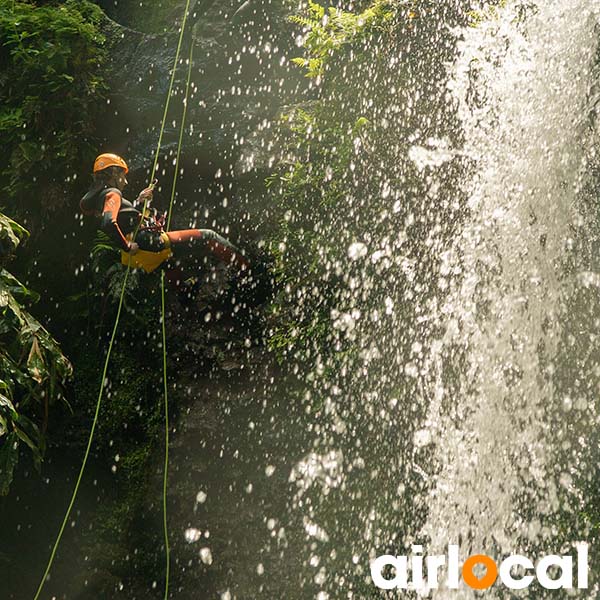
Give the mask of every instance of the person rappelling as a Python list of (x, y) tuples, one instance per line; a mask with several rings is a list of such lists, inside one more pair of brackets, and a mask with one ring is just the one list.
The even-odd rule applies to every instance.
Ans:
[[(80, 201), (80, 208), (84, 215), (94, 216), (100, 219), (100, 229), (108, 235), (116, 246), (122, 251), (122, 263), (137, 268), (142, 268), (147, 272), (153, 271), (172, 257), (177, 261), (188, 256), (193, 256), (206, 249), (222, 262), (233, 265), (240, 270), (249, 269), (249, 262), (238, 248), (219, 234), (209, 229), (192, 229), (172, 231), (164, 231), (165, 215), (159, 216), (156, 210), (147, 206), (152, 198), (155, 183), (144, 189), (133, 203), (124, 198), (122, 192), (128, 184), (126, 176), (129, 170), (127, 163), (122, 157), (111, 153), (103, 153), (96, 158), (93, 169), (94, 180), (89, 190)], [(143, 214), (137, 207), (140, 204), (147, 207)]]

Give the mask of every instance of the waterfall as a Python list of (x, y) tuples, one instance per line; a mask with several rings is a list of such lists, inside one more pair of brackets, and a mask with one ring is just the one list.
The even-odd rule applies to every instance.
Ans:
[[(516, 2), (484, 10), (481, 22), (457, 32), (460, 37), (458, 58), (452, 68), (449, 85), (465, 137), (462, 152), (471, 161), (472, 171), (464, 182), (468, 216), (443, 259), (439, 276), (447, 280), (450, 291), (437, 317), (446, 331), (429, 360), (437, 371), (424, 428), (435, 443), (434, 457), (439, 467), (427, 498), (428, 516), (422, 533), (430, 539), (429, 553), (444, 552), (448, 543), (461, 544), (462, 557), (481, 552), (501, 556), (527, 548), (545, 547), (557, 533), (551, 524), (571, 480), (568, 465), (555, 464), (564, 439), (555, 419), (565, 400), (558, 391), (567, 299), (574, 294), (573, 276), (565, 266), (573, 252), (577, 230), (582, 227), (580, 205), (589, 174), (588, 162), (594, 147), (589, 119), (600, 8), (597, 3), (580, 0), (543, 1), (534, 6)], [(443, 372), (453, 360), (461, 372), (451, 394), (447, 390)], [(434, 597), (449, 598), (449, 590), (442, 590)]]

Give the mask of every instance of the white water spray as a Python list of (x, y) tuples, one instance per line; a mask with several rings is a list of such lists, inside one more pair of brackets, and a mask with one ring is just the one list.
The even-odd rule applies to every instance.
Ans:
[[(476, 27), (465, 29), (451, 84), (465, 135), (464, 154), (475, 159), (474, 175), (466, 185), (470, 215), (442, 267), (441, 276), (461, 272), (452, 278), (451, 291), (439, 317), (446, 325), (446, 335), (434, 360), (441, 372), (450, 352), (460, 347), (464, 359), (458, 397), (447, 395), (440, 375), (429, 412), (426, 426), (434, 433), (440, 470), (429, 498), (429, 516), (423, 532), (431, 539), (431, 553), (460, 540), (465, 552), (511, 553), (526, 541), (537, 543), (552, 533), (542, 522), (558, 510), (557, 485), (548, 463), (555, 440), (550, 424), (554, 395), (555, 359), (561, 334), (560, 317), (567, 285), (561, 264), (570, 247), (573, 228), (578, 225), (577, 197), (585, 180), (585, 159), (591, 145), (584, 128), (593, 76), (593, 60), (597, 45), (598, 5), (582, 0), (554, 2), (547, 0), (524, 12), (521, 3), (510, 2)], [(448, 598), (448, 589), (438, 597)]]

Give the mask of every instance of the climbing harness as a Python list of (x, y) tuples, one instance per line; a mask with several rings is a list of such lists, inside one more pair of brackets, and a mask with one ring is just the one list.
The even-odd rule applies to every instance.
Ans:
[[(165, 262), (173, 256), (170, 240), (165, 230), (167, 218), (167, 211), (160, 215), (147, 207), (142, 215), (142, 220), (137, 233), (145, 231), (159, 234), (163, 249), (157, 252), (144, 250), (138, 250), (133, 256), (129, 251), (121, 250), (121, 263), (125, 266), (135, 269), (142, 269), (147, 273), (153, 272)], [(134, 232), (125, 236), (128, 241), (134, 241)], [(159, 180), (154, 179), (149, 188), (154, 189)], [(181, 123), (185, 123), (185, 108), (184, 111), (184, 117)]]
[[(157, 252), (139, 249), (135, 254), (122, 250), (121, 253), (121, 263), (125, 266), (136, 269), (142, 269), (147, 273), (151, 273), (159, 267), (166, 261), (173, 256), (170, 240), (165, 230), (166, 212), (159, 216), (150, 213), (149, 209), (146, 209), (146, 214), (142, 215), (143, 223), (139, 228), (138, 233), (143, 232), (150, 232), (158, 235), (163, 249)], [(125, 236), (128, 241), (134, 241), (133, 233)]]
[[(129, 273), (133, 265), (128, 262), (119, 298), (117, 312), (106, 355), (92, 424), (82, 463), (73, 492), (43, 575), (33, 599), (38, 600), (46, 582), (77, 496), (82, 478), (88, 461), (97, 424), (103, 395), (106, 384), (109, 363), (120, 320)], [(164, 599), (168, 600), (170, 573), (170, 552), (167, 522), (167, 491), (169, 436), (167, 367), (166, 356), (165, 299), (164, 271), (161, 275), (161, 316), (163, 347), (163, 372), (165, 427), (165, 454), (163, 480), (163, 526), (166, 560)], [(187, 0), (185, 8), (173, 67), (160, 129), (158, 142), (150, 178), (152, 188), (156, 183), (155, 178), (166, 121), (185, 30), (191, 0)], [(181, 149), (191, 77), (193, 50), (193, 37), (192, 35), (184, 108), (177, 152), (174, 180), (167, 224), (167, 229), (170, 222), (170, 214), (175, 194), (175, 186), (178, 175), (178, 166)], [(147, 213), (148, 200), (146, 196), (142, 211), (143, 216)], [(141, 220), (132, 236), (134, 241), (141, 224)]]
[[(135, 269), (142, 269), (147, 273), (153, 272), (174, 255), (170, 246), (170, 241), (166, 233), (162, 232), (160, 237), (166, 247), (159, 252), (139, 250), (133, 256), (130, 252), (121, 251), (121, 263), (125, 266)], [(125, 238), (132, 242), (132, 236), (129, 235)]]

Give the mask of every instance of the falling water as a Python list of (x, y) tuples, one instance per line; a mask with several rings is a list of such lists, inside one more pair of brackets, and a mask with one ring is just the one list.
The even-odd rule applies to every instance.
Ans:
[[(449, 278), (451, 290), (438, 316), (445, 325), (445, 333), (433, 362), (437, 364), (438, 380), (432, 391), (426, 426), (434, 440), (439, 470), (428, 497), (429, 512), (423, 532), (431, 539), (430, 550), (444, 550), (448, 543), (460, 543), (464, 554), (486, 552), (498, 556), (537, 547), (559, 551), (550, 541), (557, 536), (559, 498), (573, 499), (569, 464), (555, 464), (568, 429), (556, 414), (565, 404), (559, 394), (568, 301), (575, 294), (572, 273), (565, 265), (573, 259), (576, 231), (582, 227), (581, 207), (592, 149), (589, 120), (599, 8), (588, 1), (544, 2), (528, 7), (511, 1), (478, 26), (460, 31), (462, 39), (450, 84), (465, 135), (464, 153), (474, 162), (474, 173), (465, 184), (469, 216), (444, 258), (440, 276)], [(449, 395), (441, 380), (452, 353), (461, 357), (461, 373), (457, 391)], [(595, 408), (585, 405), (590, 422), (596, 419)], [(449, 598), (447, 589), (435, 597)]]
[[(341, 98), (317, 81), (291, 94), (295, 103), (318, 98), (324, 106), (364, 116), (369, 133), (352, 133), (352, 161), (345, 173), (334, 172), (344, 193), (320, 222), (309, 222), (323, 242), (314, 261), (327, 266), (325, 283), (311, 281), (309, 289), (294, 288), (289, 302), (303, 319), (318, 299), (331, 310), (327, 342), (335, 352), (322, 352), (317, 340), (308, 355), (286, 366), (301, 379), (290, 385), (260, 352), (235, 376), (213, 379), (180, 376), (177, 385), (198, 400), (180, 416), (172, 444), (171, 501), (177, 597), (274, 598), (333, 600), (382, 597), (369, 578), (369, 561), (381, 554), (410, 554), (412, 544), (422, 544), (427, 554), (444, 554), (448, 544), (460, 544), (462, 557), (481, 552), (500, 558), (509, 554), (571, 553), (574, 541), (593, 539), (588, 522), (600, 522), (598, 506), (592, 519), (583, 518), (588, 497), (598, 502), (600, 351), (600, 224), (594, 197), (598, 167), (595, 113), (600, 102), (598, 71), (598, 0), (550, 0), (483, 3), (473, 26), (465, 27), (462, 1), (391, 2), (398, 9), (390, 48), (375, 33), (363, 53), (351, 53), (342, 69), (353, 98)], [(216, 105), (240, 95), (238, 60), (246, 50), (260, 62), (254, 111), (288, 80), (274, 68), (286, 64), (260, 15), (271, 12), (271, 0), (243, 4), (247, 13), (242, 52), (233, 36), (227, 87), (214, 91)], [(263, 159), (270, 172), (281, 158), (277, 144), (262, 138), (274, 123), (265, 118), (243, 163), (248, 172)], [(286, 208), (291, 231), (300, 229), (304, 198), (294, 198)], [(232, 147), (244, 143), (243, 120), (233, 108), (231, 117)], [(457, 591), (418, 589), (440, 600), (471, 597), (465, 587)], [(255, 221), (272, 219), (261, 188), (256, 200)], [(201, 131), (206, 106), (194, 95), (195, 125)], [(197, 97), (209, 97), (206, 78), (197, 77)], [(325, 171), (324, 188), (332, 179), (330, 165), (307, 165)], [(321, 199), (315, 191), (307, 205), (317, 213)], [(416, 592), (392, 591), (387, 597), (415, 597)], [(205, 322), (194, 334), (215, 333)], [(186, 171), (190, 194), (199, 192)], [(223, 156), (237, 155), (224, 143)], [(528, 597), (545, 597), (537, 587)], [(497, 586), (486, 597), (503, 594)], [(356, 3), (338, 2), (347, 11)]]
[[(323, 590), (319, 598), (352, 597), (352, 589), (362, 597), (360, 580), (365, 580), (365, 555), (409, 554), (411, 543), (425, 543), (427, 554), (444, 554), (448, 544), (461, 544), (461, 558), (477, 552), (501, 558), (511, 553), (572, 553), (573, 544), (590, 533), (579, 519), (581, 492), (574, 481), (594, 462), (581, 448), (593, 445), (590, 436), (598, 415), (593, 401), (600, 358), (575, 350), (590, 341), (580, 332), (597, 327), (591, 313), (573, 317), (574, 305), (597, 306), (597, 298), (580, 299), (583, 286), (594, 287), (594, 260), (589, 256), (593, 227), (584, 214), (590, 201), (597, 25), (600, 9), (583, 0), (563, 2), (511, 3), (482, 9), (477, 27), (456, 28), (457, 50), (447, 78), (435, 94), (455, 107), (459, 133), (439, 125), (440, 136), (426, 137), (417, 131), (409, 148), (398, 149), (398, 164), (386, 164), (391, 181), (408, 158), (421, 181), (403, 192), (384, 180), (380, 197), (369, 199), (394, 212), (404, 210), (412, 192), (421, 199), (403, 214), (404, 226), (390, 218), (388, 231), (379, 240), (354, 238), (345, 230), (338, 234), (347, 245), (349, 265), (364, 264), (353, 301), (331, 314), (336, 328), (362, 350), (358, 361), (343, 362), (334, 384), (320, 390), (329, 424), (316, 426), (315, 450), (294, 467), (290, 480), (297, 486), (293, 509), (301, 515), (306, 533), (305, 568)], [(425, 223), (421, 249), (414, 252), (414, 221)], [(395, 278), (372, 267), (383, 259), (396, 265)], [(440, 599), (471, 596), (441, 588), (430, 592)], [(587, 389), (577, 389), (581, 367), (589, 369)], [(355, 370), (354, 380), (339, 373), (346, 368)], [(393, 107), (387, 104), (385, 118), (394, 121)], [(459, 165), (460, 175), (448, 175), (452, 164)]]

